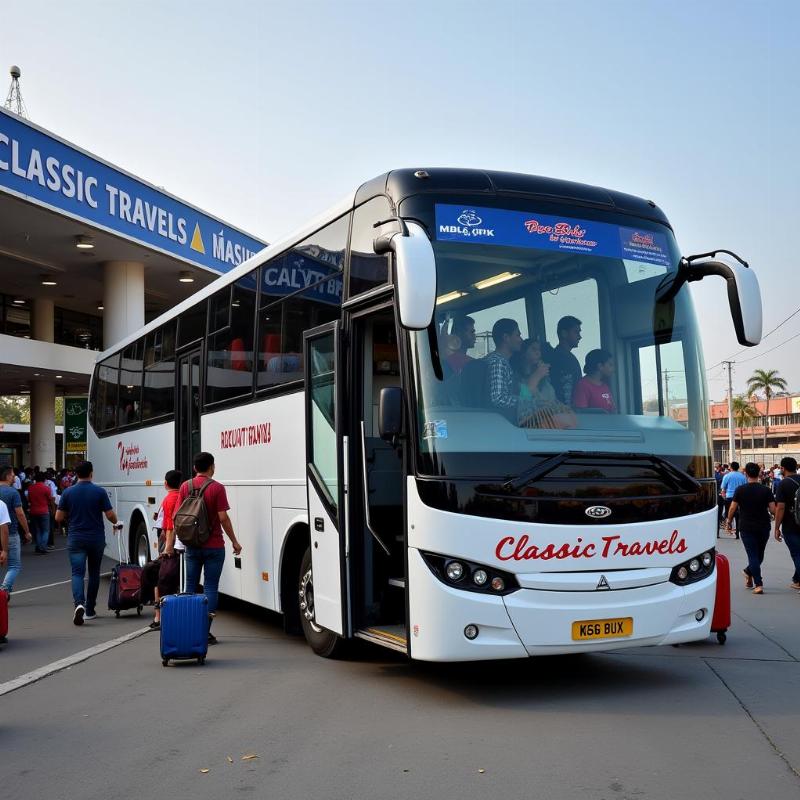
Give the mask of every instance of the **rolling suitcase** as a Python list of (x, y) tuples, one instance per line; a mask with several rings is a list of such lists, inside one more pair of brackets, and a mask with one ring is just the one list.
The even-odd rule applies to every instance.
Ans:
[(108, 599), (108, 609), (114, 611), (118, 618), (121, 611), (133, 609), (137, 609), (137, 614), (141, 615), (142, 608), (141, 593), (141, 581), (142, 567), (123, 561), (120, 533), (116, 533), (118, 543), (119, 563), (112, 568)]
[(5, 590), (0, 590), (0, 644), (3, 644), (7, 642), (8, 625), (8, 594)]
[(719, 644), (725, 644), (727, 631), (731, 623), (731, 590), (729, 561), (725, 555), (717, 552), (716, 559), (717, 581), (715, 603), (712, 617), (711, 632), (716, 633)]
[(196, 659), (199, 665), (204, 664), (208, 648), (209, 625), (208, 600), (204, 594), (185, 593), (185, 554), (180, 555), (180, 583), (181, 593), (174, 595), (168, 595), (161, 599), (160, 650), (163, 666), (167, 667), (170, 660), (183, 660)]

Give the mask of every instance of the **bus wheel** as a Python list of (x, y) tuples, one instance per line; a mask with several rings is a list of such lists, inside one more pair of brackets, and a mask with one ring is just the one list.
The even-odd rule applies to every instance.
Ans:
[(312, 563), (310, 548), (308, 548), (302, 558), (299, 574), (298, 591), (299, 614), (304, 635), (309, 645), (316, 654), (326, 658), (337, 657), (343, 650), (344, 641), (336, 634), (318, 625), (315, 620)]
[(150, 558), (150, 553), (147, 528), (141, 520), (137, 524), (132, 537), (133, 544), (132, 557), (132, 562), (143, 568), (148, 562)]

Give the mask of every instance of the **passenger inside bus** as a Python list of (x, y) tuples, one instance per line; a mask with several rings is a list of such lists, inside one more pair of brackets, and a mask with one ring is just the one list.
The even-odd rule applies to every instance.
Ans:
[(616, 406), (609, 383), (614, 373), (614, 359), (610, 352), (600, 349), (596, 349), (589, 352), (586, 357), (584, 369), (585, 375), (576, 385), (573, 395), (573, 406), (577, 409), (596, 409), (608, 413), (617, 413)]

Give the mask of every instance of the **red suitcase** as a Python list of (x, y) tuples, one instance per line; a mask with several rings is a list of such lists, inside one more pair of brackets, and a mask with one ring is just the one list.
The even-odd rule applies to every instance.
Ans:
[(716, 553), (716, 568), (717, 574), (716, 595), (711, 627), (711, 632), (716, 633), (718, 642), (723, 645), (727, 638), (726, 633), (731, 623), (731, 586), (729, 561), (724, 554)]
[(8, 595), (4, 590), (0, 590), (0, 644), (4, 644), (7, 640), (6, 638), (8, 631)]

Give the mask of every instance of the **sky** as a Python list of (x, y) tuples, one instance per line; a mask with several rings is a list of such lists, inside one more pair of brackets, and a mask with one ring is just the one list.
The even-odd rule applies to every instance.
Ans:
[[(765, 334), (800, 307), (800, 271), (793, 237), (800, 225), (800, 47), (800, 2), (619, 0), (560, 2), (413, 0), (261, 1), (145, 0), (127, 4), (116, 0), (27, 0), (24, 4), (1, 0), (0, 65), (18, 63), (30, 118), (49, 130), (269, 242), (293, 230), (375, 175), (397, 167), (459, 166), (533, 173), (599, 185), (652, 199), (667, 213), (684, 255), (723, 247), (739, 253), (756, 271), (762, 286)], [(734, 389), (740, 391), (754, 368), (776, 369), (800, 392), (800, 312), (756, 347), (741, 353), (730, 320), (724, 281), (714, 277), (692, 287), (703, 335), (710, 397), (722, 400), (727, 385), (719, 362), (735, 354)], [(799, 338), (767, 353), (797, 333)]]

